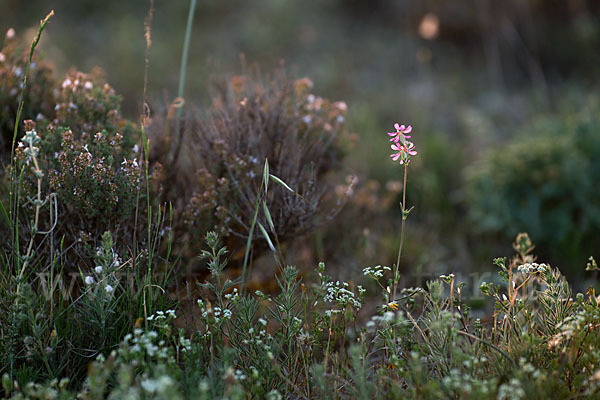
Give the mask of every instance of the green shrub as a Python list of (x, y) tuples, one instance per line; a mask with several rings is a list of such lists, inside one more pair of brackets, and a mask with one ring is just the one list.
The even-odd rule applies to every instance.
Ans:
[[(47, 227), (54, 225), (52, 233), (57, 238), (65, 238), (69, 245), (84, 239), (93, 247), (98, 243), (103, 232), (111, 229), (119, 238), (125, 229), (130, 231), (134, 229), (135, 208), (143, 179), (139, 152), (135, 151), (134, 144), (138, 136), (134, 126), (120, 115), (119, 106), (120, 99), (109, 85), (103, 83), (98, 73), (88, 74), (72, 71), (67, 76), (64, 82), (53, 90), (53, 110), (51, 115), (37, 118), (37, 122), (26, 121), (25, 132), (33, 132), (40, 139), (36, 146), (36, 162), (43, 173), (40, 187), (42, 197), (53, 203), (44, 209), (41, 219)], [(33, 198), (38, 190), (38, 176), (31, 167), (33, 162), (26, 142), (19, 136), (15, 154), (18, 168), (23, 171), (22, 180), (23, 198)], [(28, 234), (30, 226), (24, 225), (20, 231), (23, 236)], [(27, 204), (23, 209), (24, 215), (28, 215), (30, 209)], [(60, 221), (51, 213), (59, 211)]]
[(572, 270), (583, 264), (586, 256), (596, 249), (597, 234), (600, 230), (600, 206), (597, 187), (600, 177), (600, 125), (596, 116), (598, 107), (593, 105), (564, 117), (551, 117), (520, 131), (509, 144), (494, 149), (477, 165), (471, 169), (467, 190), (467, 196), (470, 220), (480, 232), (499, 233), (506, 237), (512, 236), (526, 229), (540, 246), (540, 252), (558, 260)]

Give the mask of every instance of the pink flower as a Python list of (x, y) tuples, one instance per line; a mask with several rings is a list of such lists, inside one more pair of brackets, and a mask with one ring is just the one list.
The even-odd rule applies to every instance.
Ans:
[(396, 130), (396, 132), (392, 132), (388, 133), (388, 135), (393, 137), (389, 140), (397, 143), (401, 140), (403, 144), (406, 140), (407, 139), (412, 137), (408, 135), (412, 130), (412, 126), (399, 125), (397, 122), (394, 126)]
[(410, 161), (411, 156), (418, 155), (414, 145), (415, 144), (405, 139), (412, 137), (405, 134), (412, 132), (412, 125), (407, 127), (403, 125), (395, 124), (397, 132), (393, 133), (387, 133), (391, 136), (395, 136), (389, 140), (394, 142), (391, 146), (392, 151), (393, 150), (397, 152), (389, 156), (395, 161), (400, 160), (401, 165), (405, 164), (408, 165)]

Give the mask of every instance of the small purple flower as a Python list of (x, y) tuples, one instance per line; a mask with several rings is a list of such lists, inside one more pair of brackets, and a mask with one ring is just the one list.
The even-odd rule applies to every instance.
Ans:
[(408, 139), (412, 137), (408, 135), (412, 130), (412, 126), (410, 125), (407, 126), (396, 123), (394, 127), (396, 130), (396, 132), (389, 132), (388, 135), (393, 137), (389, 140), (397, 143), (400, 141), (404, 144), (407, 138)]
[(392, 151), (393, 150), (397, 152), (391, 155), (390, 156), (394, 162), (400, 160), (401, 165), (405, 164), (408, 165), (410, 161), (410, 156), (413, 156), (417, 154), (414, 143), (406, 140), (412, 136), (406, 135), (412, 131), (412, 126), (399, 125), (397, 122), (394, 126), (397, 132), (388, 133), (389, 136), (393, 136), (390, 141), (394, 142), (391, 146)]

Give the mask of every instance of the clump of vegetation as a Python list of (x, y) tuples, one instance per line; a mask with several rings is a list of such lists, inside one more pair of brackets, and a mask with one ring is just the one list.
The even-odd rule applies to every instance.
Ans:
[(472, 171), (468, 188), (468, 196), (470, 220), (481, 232), (500, 233), (506, 237), (514, 236), (518, 231), (527, 229), (546, 254), (565, 263), (568, 268), (574, 270), (585, 261), (584, 254), (589, 254), (596, 249), (591, 247), (600, 225), (600, 206), (597, 201), (597, 183), (600, 178), (600, 167), (596, 160), (600, 157), (600, 128), (596, 117), (598, 106), (592, 103), (569, 117), (547, 118), (527, 128), (510, 143), (492, 151)]
[[(14, 125), (16, 118), (24, 76), (27, 69), (28, 56), (19, 45), (15, 31), (11, 28), (6, 33), (0, 53), (0, 160), (5, 162), (8, 160), (13, 140)], [(54, 89), (56, 84), (52, 66), (35, 55), (30, 66), (30, 71), (23, 96), (24, 107), (22, 113), (23, 118), (32, 120), (49, 118), (54, 112)]]
[[(152, 208), (162, 193), (150, 179), (145, 129), (141, 128), (143, 160), (138, 160), (134, 127), (119, 115), (118, 98), (109, 86), (100, 84), (91, 76), (72, 72), (53, 94), (56, 104), (53, 116), (26, 121), (7, 175), (10, 187), (7, 203), (2, 197), (0, 219), (11, 240), (0, 252), (0, 355), (1, 395), (9, 399), (79, 398), (83, 399), (342, 398), (450, 398), (519, 399), (546, 397), (596, 398), (600, 396), (600, 299), (593, 289), (575, 295), (559, 269), (537, 261), (530, 236), (519, 232), (513, 245), (515, 256), (493, 260), (498, 272), (491, 280), (469, 288), (452, 274), (442, 275), (420, 287), (402, 287), (400, 266), (407, 218), (412, 209), (406, 201), (408, 167), (417, 152), (411, 138), (412, 127), (397, 124), (389, 136), (393, 160), (403, 165), (401, 219), (393, 224), (401, 231), (396, 264), (367, 266), (357, 280), (346, 282), (328, 276), (325, 263), (319, 263), (312, 276), (302, 277), (297, 267), (288, 265), (278, 238), (294, 238), (312, 228), (326, 211), (323, 182), (344, 150), (340, 138), (346, 107), (311, 95), (309, 80), (283, 80), (268, 84), (238, 77), (226, 84), (210, 112), (202, 118), (181, 120), (169, 116), (155, 133), (167, 150), (155, 174), (158, 183), (166, 184), (178, 162), (178, 146), (170, 147), (170, 132), (189, 134), (199, 158), (196, 193), (181, 206)], [(174, 297), (172, 245), (180, 237), (200, 235), (191, 229), (217, 228), (203, 235), (203, 247), (192, 262), (210, 272), (206, 279), (187, 279), (185, 296)], [(248, 290), (253, 238), (262, 237), (275, 255), (277, 289), (269, 293)], [(144, 191), (146, 236), (132, 241), (133, 251), (124, 253), (118, 231), (135, 235), (137, 227), (127, 223)], [(228, 247), (221, 242), (227, 235), (245, 239), (246, 248), (241, 276), (232, 275)], [(72, 258), (67, 248), (80, 241), (80, 230), (93, 230), (98, 236)], [(186, 221), (189, 230), (178, 237), (170, 227), (175, 217)], [(486, 306), (475, 311), (470, 304), (483, 298)], [(599, 271), (597, 263), (590, 256), (587, 271)], [(32, 50), (49, 18), (43, 20)], [(551, 150), (550, 154), (561, 161), (562, 153)], [(578, 147), (582, 155), (591, 149)]]
[[(230, 237), (244, 240), (249, 236), (250, 222), (246, 216), (254, 211), (263, 176), (262, 170), (265, 159), (277, 174), (295, 193), (279, 186), (273, 187), (266, 199), (275, 229), (282, 240), (293, 238), (313, 230), (318, 224), (323, 223), (336, 207), (326, 195), (330, 188), (329, 175), (339, 169), (344, 150), (344, 130), (347, 107), (344, 102), (333, 102), (310, 93), (313, 85), (309, 79), (292, 80), (281, 69), (271, 77), (262, 79), (250, 73), (216, 81), (212, 108), (204, 114), (189, 115), (181, 121), (173, 117), (172, 108), (166, 118), (154, 117), (148, 132), (155, 146), (149, 157), (164, 166), (165, 191), (173, 190), (179, 181), (179, 193), (186, 193), (183, 208), (184, 231), (189, 232), (192, 243), (199, 243), (207, 229), (215, 230), (225, 238)], [(184, 136), (187, 149), (179, 149)], [(171, 153), (163, 151), (170, 145), (174, 149)], [(262, 216), (261, 223), (266, 226), (267, 222)], [(179, 160), (178, 167), (172, 160)], [(185, 173), (186, 169), (196, 173)]]
[[(492, 300), (495, 309), (491, 319), (480, 319), (469, 307), (468, 289), (451, 274), (427, 283), (426, 288), (403, 288), (396, 300), (390, 302), (386, 281), (390, 268), (378, 266), (364, 269), (365, 279), (372, 279), (382, 286), (381, 303), (374, 314), (357, 319), (367, 294), (363, 286), (330, 280), (322, 263), (316, 270), (316, 280), (303, 283), (292, 266), (278, 272), (279, 292), (271, 297), (260, 292), (244, 295), (222, 274), (227, 264), (227, 250), (220, 245), (215, 232), (206, 235), (208, 250), (204, 252), (212, 276), (203, 286), (209, 289), (206, 296), (197, 299), (196, 309), (185, 316), (173, 310), (156, 311), (122, 337), (119, 346), (94, 357), (86, 382), (78, 394), (84, 398), (118, 397), (130, 392), (142, 397), (175, 398), (253, 397), (280, 398), (291, 396), (306, 398), (388, 398), (392, 397), (522, 399), (538, 396), (569, 396), (592, 397), (600, 394), (600, 353), (595, 345), (600, 339), (598, 320), (600, 313), (599, 299), (592, 292), (574, 297), (558, 269), (536, 261), (531, 252), (533, 246), (527, 234), (520, 234), (514, 244), (517, 254), (509, 262), (505, 258), (495, 259), (500, 279), (495, 283), (481, 283), (481, 292)], [(96, 330), (99, 322), (88, 316), (102, 311), (116, 310), (119, 303), (109, 282), (98, 276), (89, 280), (82, 307), (90, 302), (86, 321)], [(44, 384), (16, 385), (7, 374), (4, 381), (7, 396), (34, 395), (38, 393), (74, 393), (74, 386), (56, 381)], [(178, 316), (189, 318), (194, 323), (185, 330), (174, 330), (173, 319)], [(62, 332), (60, 328), (49, 339), (61, 343)], [(28, 342), (36, 346), (40, 338), (32, 337)], [(99, 269), (99, 274), (110, 274), (110, 270)], [(589, 269), (598, 269), (592, 260)]]

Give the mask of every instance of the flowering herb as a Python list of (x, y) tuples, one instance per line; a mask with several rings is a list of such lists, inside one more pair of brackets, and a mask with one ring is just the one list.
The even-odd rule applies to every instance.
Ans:
[(399, 125), (397, 122), (394, 126), (397, 132), (389, 132), (388, 135), (393, 137), (389, 140), (394, 142), (391, 146), (392, 151), (393, 150), (397, 152), (389, 156), (395, 161), (400, 160), (401, 165), (410, 163), (410, 156), (418, 155), (415, 149), (415, 144), (407, 140), (412, 137), (408, 135), (412, 130), (412, 126)]
[(404, 165), (403, 195), (401, 204), (402, 210), (402, 220), (401, 235), (397, 261), (394, 269), (393, 286), (393, 290), (392, 297), (395, 298), (399, 276), (399, 266), (404, 238), (404, 233), (405, 221), (412, 208), (407, 210), (405, 206), (406, 200), (406, 193), (407, 167), (411, 160), (411, 157), (417, 155), (414, 143), (406, 139), (411, 139), (412, 126), (401, 125), (395, 122), (394, 127), (397, 132), (389, 132), (388, 135), (392, 137), (389, 140), (393, 143), (390, 148), (396, 152), (390, 156), (394, 162), (399, 160), (400, 165)]

